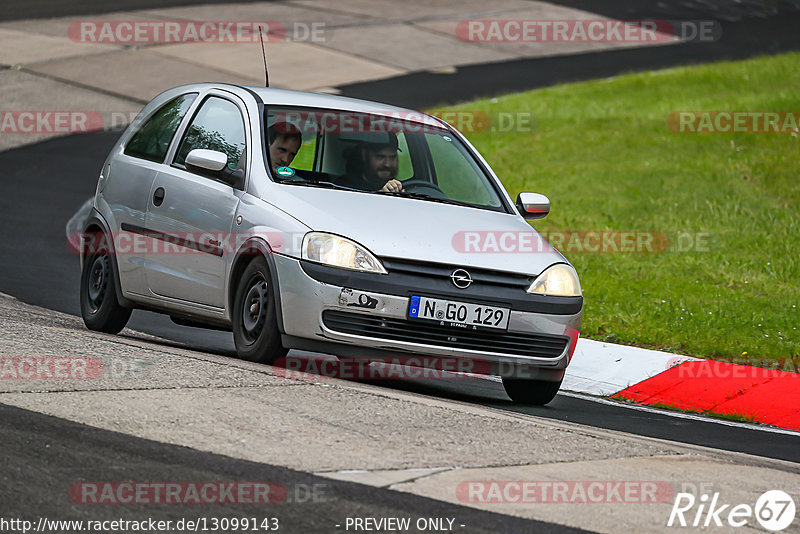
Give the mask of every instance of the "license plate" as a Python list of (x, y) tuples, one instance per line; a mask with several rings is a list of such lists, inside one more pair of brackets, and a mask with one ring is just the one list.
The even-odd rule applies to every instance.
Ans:
[(434, 321), (442, 325), (474, 330), (484, 328), (502, 330), (507, 329), (510, 316), (510, 309), (501, 307), (469, 303), (417, 296), (411, 296), (408, 314), (409, 318), (421, 319), (428, 321)]

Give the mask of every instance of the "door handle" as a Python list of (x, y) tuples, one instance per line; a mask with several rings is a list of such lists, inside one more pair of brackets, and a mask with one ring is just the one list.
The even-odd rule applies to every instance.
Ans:
[(153, 204), (156, 206), (160, 206), (163, 202), (165, 195), (165, 191), (163, 187), (159, 187), (154, 191), (153, 198)]

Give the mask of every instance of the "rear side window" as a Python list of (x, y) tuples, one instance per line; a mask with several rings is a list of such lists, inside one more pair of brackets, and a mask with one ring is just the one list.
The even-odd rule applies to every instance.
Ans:
[(124, 153), (128, 155), (156, 162), (163, 162), (170, 143), (178, 127), (193, 101), (197, 96), (197, 92), (180, 96), (167, 103), (145, 122), (128, 143)]

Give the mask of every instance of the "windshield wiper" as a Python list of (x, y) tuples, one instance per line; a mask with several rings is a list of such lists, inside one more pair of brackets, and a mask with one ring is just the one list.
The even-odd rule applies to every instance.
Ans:
[(385, 195), (407, 198), (411, 198), (430, 201), (455, 205), (470, 207), (483, 207), (473, 204), (446, 198), (436, 197), (422, 193), (402, 192), (376, 191), (374, 193)]
[(285, 179), (277, 180), (277, 182), (282, 184), (299, 185), (313, 187), (328, 188), (352, 191), (359, 191), (357, 190), (328, 181), (321, 181), (309, 180), (302, 178), (297, 179)]

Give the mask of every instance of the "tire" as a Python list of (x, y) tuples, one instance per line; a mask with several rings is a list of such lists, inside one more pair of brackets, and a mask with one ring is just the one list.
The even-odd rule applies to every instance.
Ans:
[(514, 402), (523, 404), (536, 405), (546, 405), (554, 399), (561, 385), (561, 381), (555, 382), (541, 380), (523, 379), (503, 378), (503, 385), (508, 395)]
[(85, 258), (81, 276), (80, 299), (81, 314), (85, 324), (90, 330), (113, 334), (119, 333), (126, 325), (130, 317), (132, 310), (121, 305), (117, 299), (115, 274), (112, 261), (111, 250), (106, 239), (102, 237), (99, 241), (99, 245), (88, 252)]
[(288, 351), (282, 347), (278, 326), (274, 290), (267, 262), (263, 256), (259, 256), (249, 263), (237, 284), (232, 315), (234, 342), (237, 354), (241, 358), (248, 361), (270, 364), (280, 358), (285, 357)]

